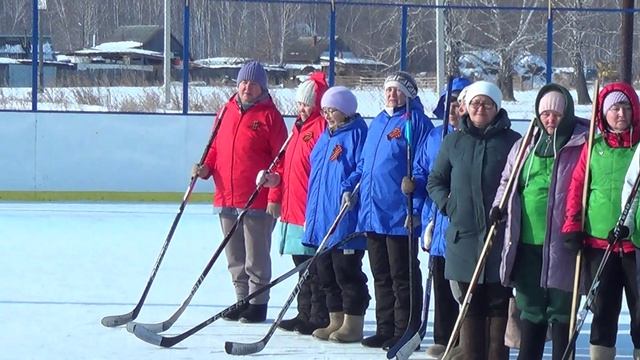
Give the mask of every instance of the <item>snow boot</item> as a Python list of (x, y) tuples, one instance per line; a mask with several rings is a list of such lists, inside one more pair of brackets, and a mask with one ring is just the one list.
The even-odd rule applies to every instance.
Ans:
[[(546, 338), (547, 327), (548, 327), (547, 323), (534, 323), (528, 320), (521, 319), (520, 323), (521, 335), (521, 342), (517, 360), (538, 360), (542, 359)], [(567, 330), (567, 336), (568, 334), (568, 328)]]
[(246, 311), (249, 306), (248, 302), (243, 304), (243, 305), (238, 307), (235, 309), (228, 312), (227, 314), (223, 315), (223, 319), (225, 320), (232, 321), (238, 321), (241, 315), (244, 311)]
[(590, 356), (591, 360), (614, 360), (616, 353), (616, 347), (608, 347), (596, 345), (590, 345)]
[(399, 336), (394, 336), (383, 343), (382, 348), (382, 350), (387, 351), (392, 347), (400, 340), (401, 336), (397, 335)]
[(239, 321), (243, 323), (260, 323), (266, 321), (267, 308), (267, 304), (250, 304), (246, 311), (241, 314)]
[[(487, 358), (494, 360), (509, 360), (509, 348), (505, 345), (504, 338), (508, 318), (506, 317), (488, 317), (489, 325), (489, 344), (487, 350), (488, 354)], [(543, 339), (546, 335), (546, 327), (543, 333)]]
[(324, 328), (328, 326), (329, 322), (327, 321), (323, 323), (318, 323), (314, 321), (305, 321), (298, 325), (297, 325), (295, 329), (299, 334), (304, 335), (312, 335), (313, 332), (318, 329)]
[(329, 340), (335, 342), (343, 343), (347, 343), (360, 342), (363, 337), (364, 315), (353, 315), (345, 314), (343, 323), (341, 327), (337, 330), (333, 332), (329, 335)]
[(569, 338), (569, 323), (564, 323), (556, 322), (552, 324), (552, 360), (561, 360), (568, 344)]
[(286, 331), (293, 331), (305, 321), (302, 319), (300, 314), (297, 314), (294, 318), (286, 320), (282, 320), (278, 325), (278, 329), (279, 328)]
[(440, 358), (443, 354), (446, 348), (446, 346), (445, 345), (437, 344), (433, 344), (433, 345), (427, 348), (426, 353), (427, 357), (436, 359)]
[(361, 341), (361, 344), (366, 347), (377, 348), (382, 348), (384, 344), (388, 341), (393, 338), (393, 335), (382, 334), (376, 333), (376, 334), (369, 337), (365, 338)]
[(330, 321), (328, 326), (324, 328), (320, 328), (314, 331), (313, 331), (312, 335), (317, 338), (323, 340), (328, 340), (331, 333), (337, 330), (342, 326), (344, 319), (344, 312), (330, 312), (329, 315)]

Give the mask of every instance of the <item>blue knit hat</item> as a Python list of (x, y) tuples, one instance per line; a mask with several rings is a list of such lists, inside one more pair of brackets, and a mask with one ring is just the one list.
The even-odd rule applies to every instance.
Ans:
[(238, 85), (242, 81), (253, 81), (259, 84), (263, 89), (267, 89), (267, 73), (263, 67), (258, 61), (252, 60), (242, 66), (238, 73), (237, 80)]

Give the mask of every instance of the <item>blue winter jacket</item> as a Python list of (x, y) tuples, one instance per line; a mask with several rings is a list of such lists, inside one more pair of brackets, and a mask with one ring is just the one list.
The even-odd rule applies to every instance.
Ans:
[[(431, 131), (428, 135), (425, 144), (416, 155), (417, 161), (414, 171), (414, 180), (417, 188), (425, 189), (427, 184), (428, 176), (434, 165), (442, 142), (443, 126), (441, 125)], [(423, 234), (428, 223), (435, 218), (435, 222), (433, 230), (431, 246), (429, 253), (433, 256), (445, 256), (446, 243), (445, 238), (445, 233), (450, 220), (440, 212), (427, 194), (425, 198), (422, 212), (421, 221), (422, 229), (421, 234)], [(452, 126), (448, 125), (447, 134), (456, 130)], [(424, 242), (424, 236), (420, 239)]]
[[(354, 177), (349, 186), (349, 190), (354, 187), (358, 179), (361, 181), (360, 196), (360, 207), (357, 230), (378, 233), (377, 234), (407, 236), (404, 224), (407, 213), (407, 197), (401, 192), (400, 185), (403, 177), (407, 175), (407, 141), (405, 137), (405, 127), (409, 117), (411, 125), (412, 149), (413, 166), (415, 166), (415, 151), (423, 147), (428, 133), (433, 127), (431, 120), (425, 115), (420, 99), (417, 97), (410, 100), (410, 113), (404, 106), (397, 109), (391, 117), (385, 110), (372, 120), (357, 169)], [(423, 187), (415, 190), (412, 214), (420, 214), (427, 189)]]
[[(339, 213), (343, 192), (352, 190), (357, 181), (353, 178), (357, 175), (355, 171), (363, 149), (368, 130), (365, 122), (358, 113), (355, 118), (348, 123), (332, 132), (327, 128), (318, 139), (310, 155), (311, 169), (309, 180), (305, 221), (305, 233), (302, 243), (307, 246), (318, 247)], [(329, 239), (327, 246), (330, 247), (355, 231), (357, 221), (358, 207), (357, 202), (354, 207), (346, 213), (336, 230)], [(366, 249), (366, 241), (363, 236), (350, 241), (339, 248), (348, 249)]]

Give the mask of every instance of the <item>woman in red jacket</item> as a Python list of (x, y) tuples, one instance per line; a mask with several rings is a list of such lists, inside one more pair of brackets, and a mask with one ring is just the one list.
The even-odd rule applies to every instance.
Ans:
[[(197, 171), (198, 176), (206, 179), (213, 175), (215, 185), (214, 206), (221, 209), (219, 214), (223, 233), (228, 234), (238, 215), (255, 189), (255, 180), (259, 170), (266, 168), (277, 155), (286, 137), (287, 130), (282, 116), (272, 101), (267, 88), (267, 76), (263, 67), (256, 60), (243, 65), (238, 74), (238, 92), (234, 94), (225, 106), (223, 118), (219, 119), (219, 129), (203, 164)], [(271, 235), (274, 224), (274, 218), (266, 212), (268, 189), (262, 189), (239, 226), (224, 249), (238, 301), (271, 281), (271, 261), (270, 257)], [(269, 292), (265, 292), (252, 300), (248, 306), (228, 313), (225, 319), (252, 323), (265, 321), (266, 317)]]
[[(320, 101), (328, 86), (323, 72), (315, 72), (305, 81), (299, 85), (296, 94), (298, 116), (292, 131), (291, 139), (285, 152), (284, 161), (280, 162), (273, 174), (266, 174), (266, 186), (271, 187), (268, 199), (274, 206), (266, 209), (274, 218), (281, 217), (281, 232), (280, 254), (290, 254), (296, 266), (310, 258), (315, 252), (314, 248), (303, 246), (302, 239), (304, 234), (305, 214), (309, 176), (311, 168), (310, 154), (318, 138), (325, 129), (326, 123), (320, 112)], [(294, 318), (282, 321), (278, 327), (284, 330), (295, 331), (308, 336), (315, 330), (327, 326), (329, 322), (324, 293), (317, 281), (317, 274), (315, 266), (311, 266), (309, 278), (303, 284), (297, 298), (298, 313)], [(259, 181), (265, 172), (261, 172), (257, 180)]]

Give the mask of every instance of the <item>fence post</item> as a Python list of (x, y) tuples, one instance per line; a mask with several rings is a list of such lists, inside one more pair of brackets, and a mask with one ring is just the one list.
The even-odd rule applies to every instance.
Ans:
[(190, 27), (190, 15), (189, 0), (185, 0), (184, 7), (184, 16), (183, 47), (183, 59), (182, 63), (183, 67), (183, 89), (182, 114), (188, 114), (189, 108), (189, 71), (190, 57), (189, 53)]
[(406, 57), (407, 55), (407, 26), (408, 10), (406, 5), (402, 5), (401, 10), (401, 31), (400, 54), (400, 71), (406, 71), (407, 63)]
[(336, 16), (335, 1), (332, 0), (331, 5), (330, 17), (329, 36), (329, 74), (328, 80), (329, 86), (333, 86), (335, 81), (335, 48)]
[(549, 0), (548, 3), (547, 31), (547, 47), (546, 70), (546, 84), (552, 82), (553, 66), (553, 21), (553, 14), (552, 9), (551, 0)]
[(32, 21), (32, 38), (31, 42), (32, 62), (32, 81), (31, 85), (32, 91), (31, 95), (32, 111), (37, 111), (38, 97), (38, 45), (39, 23), (39, 5), (38, 0), (33, 0), (32, 4), (33, 8)]

